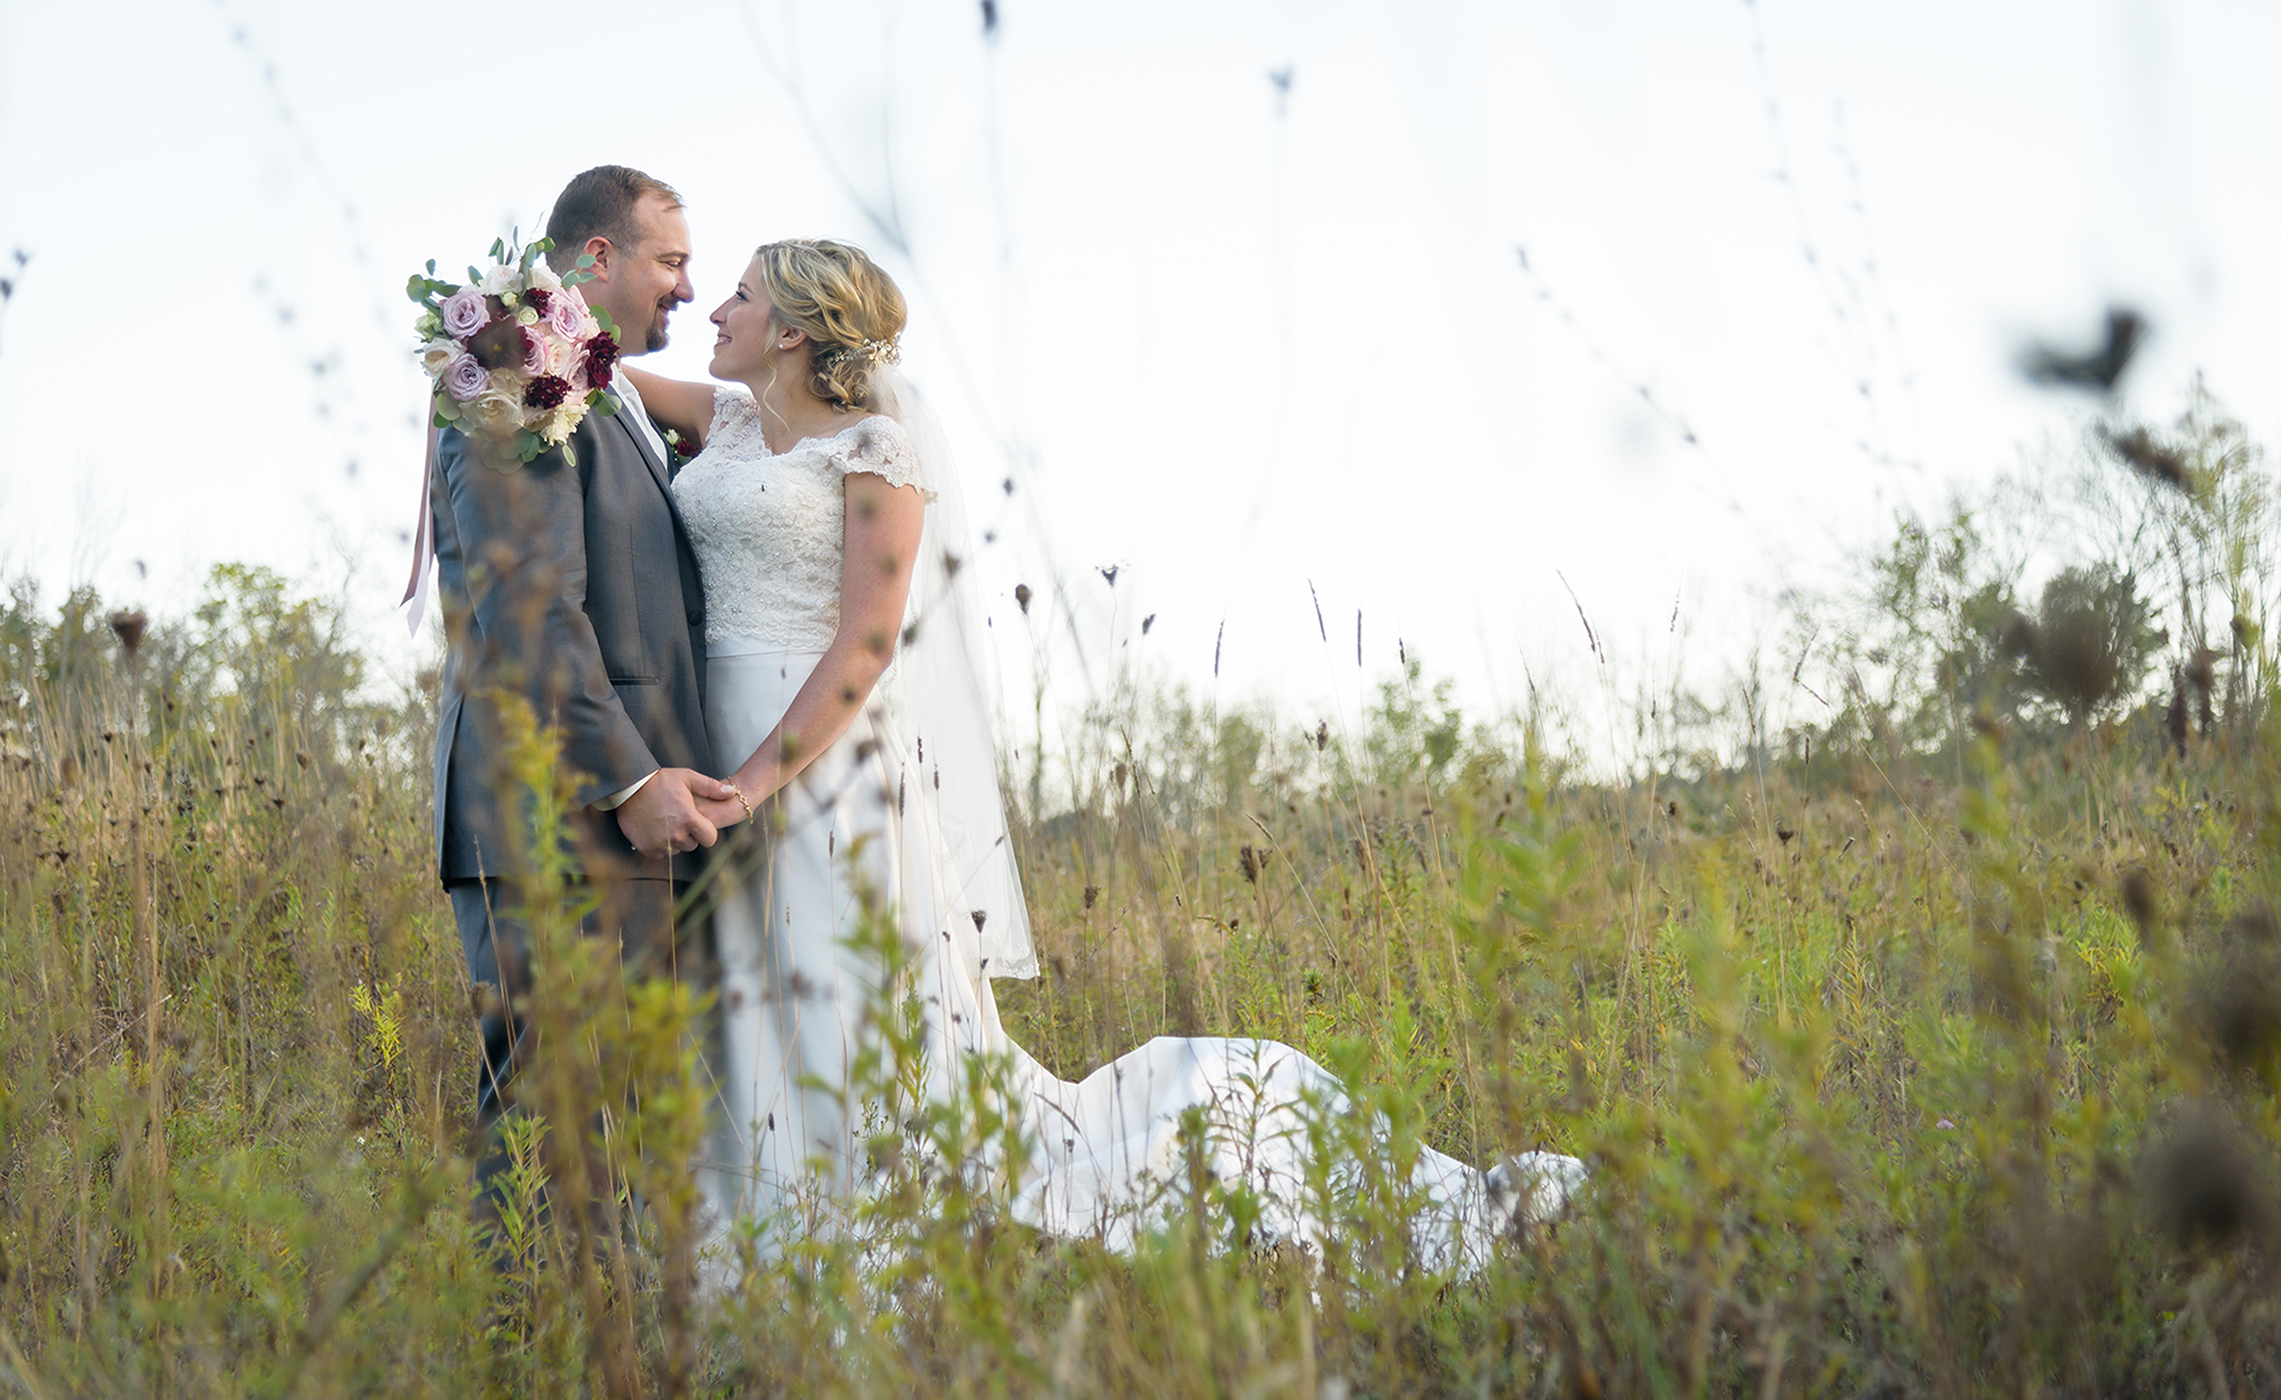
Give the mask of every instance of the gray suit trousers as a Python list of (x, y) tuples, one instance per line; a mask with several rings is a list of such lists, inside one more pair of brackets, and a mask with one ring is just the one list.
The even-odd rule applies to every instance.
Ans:
[[(477, 1001), (481, 1049), (475, 1086), (477, 1183), (484, 1210), (495, 1204), (496, 1177), (509, 1166), (500, 1131), (502, 1121), (517, 1101), (517, 1078), (540, 1063), (542, 1051), (530, 1007), (532, 976), (531, 930), (516, 906), (518, 897), (511, 881), (469, 879), (446, 881)], [(672, 910), (685, 885), (659, 881), (615, 881), (604, 906), (588, 916), (583, 932), (589, 937), (613, 937), (628, 977), (688, 978), (709, 987), (710, 954), (705, 920), (677, 930)]]

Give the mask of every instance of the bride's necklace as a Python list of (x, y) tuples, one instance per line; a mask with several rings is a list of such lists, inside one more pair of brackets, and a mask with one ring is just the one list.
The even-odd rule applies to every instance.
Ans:
[[(826, 441), (845, 431), (859, 421), (862, 415), (836, 415), (814, 431), (800, 431), (763, 403), (761, 436), (765, 447), (772, 456), (784, 455), (809, 442)], [(776, 444), (779, 438), (786, 440), (781, 448)]]
[[(766, 383), (747, 382), (757, 409), (763, 445), (772, 456), (781, 456), (810, 441), (827, 440), (844, 431), (865, 416), (859, 411), (851, 414), (829, 413), (822, 428), (816, 431), (802, 431), (795, 428), (788, 414), (770, 399), (770, 391), (778, 385), (776, 371), (772, 370)], [(806, 401), (799, 406), (828, 407), (823, 400), (787, 391)], [(780, 437), (786, 439), (784, 447), (776, 446)]]

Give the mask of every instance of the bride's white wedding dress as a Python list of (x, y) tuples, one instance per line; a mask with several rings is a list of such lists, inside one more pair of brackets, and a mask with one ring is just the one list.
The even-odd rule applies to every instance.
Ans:
[[(1304, 1054), (1273, 1041), (1160, 1037), (1072, 1084), (1053, 1077), (1005, 1034), (989, 978), (1035, 971), (984, 733), (946, 798), (942, 768), (962, 756), (905, 679), (883, 685), (842, 737), (808, 766), (761, 817), (776, 833), (748, 851), (714, 918), (721, 969), (713, 1066), (720, 1107), (699, 1171), (715, 1237), (744, 1223), (759, 1227), (765, 1248), (791, 1230), (823, 1229), (865, 1180), (861, 1052), (879, 1036), (866, 1008), (912, 1006), (923, 1029), (924, 1095), (941, 1099), (959, 1091), (970, 1056), (992, 1057), (1028, 1151), (990, 1166), (1011, 1181), (1014, 1217), (1051, 1233), (1096, 1235), (1120, 1249), (1157, 1221), (1190, 1174), (1179, 1127), (1185, 1110), (1204, 1110), (1209, 1167), (1224, 1184), (1247, 1183), (1262, 1207), (1254, 1238), (1313, 1243), (1324, 1233), (1306, 1184), (1310, 1123), (1344, 1105), (1338, 1081)], [(708, 625), (707, 717), (715, 753), (739, 763), (765, 740), (833, 639), (838, 622), (847, 472), (867, 472), (925, 490), (941, 462), (925, 461), (902, 423), (882, 414), (772, 454), (750, 395), (722, 388), (706, 445), (673, 485), (705, 580)], [(1583, 1175), (1574, 1159), (1534, 1152), (1488, 1174), (1421, 1148), (1410, 1183), (1423, 1203), (1413, 1233), (1430, 1268), (1476, 1267), (1516, 1216), (1550, 1213)], [(869, 902), (891, 912), (906, 955), (909, 986), (882, 998), (878, 960), (848, 946)], [(954, 576), (957, 552), (930, 533), (920, 558)]]

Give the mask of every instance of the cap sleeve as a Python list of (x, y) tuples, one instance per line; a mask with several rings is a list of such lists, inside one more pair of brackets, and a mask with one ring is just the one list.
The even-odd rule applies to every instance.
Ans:
[(746, 424), (756, 417), (754, 400), (749, 392), (725, 385), (715, 387), (713, 417), (705, 437), (709, 445), (726, 433), (733, 437), (740, 434)]
[(840, 472), (877, 474), (896, 487), (915, 485), (927, 490), (917, 454), (906, 429), (895, 420), (880, 414), (861, 420), (834, 442), (828, 456)]

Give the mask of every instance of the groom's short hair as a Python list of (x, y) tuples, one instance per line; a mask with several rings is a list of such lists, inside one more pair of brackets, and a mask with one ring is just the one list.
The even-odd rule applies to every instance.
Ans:
[(559, 272), (569, 269), (590, 239), (600, 235), (622, 252), (631, 253), (639, 248), (641, 230), (635, 212), (640, 200), (649, 195), (659, 196), (669, 208), (682, 208), (682, 198), (669, 185), (629, 166), (604, 165), (589, 169), (572, 178), (555, 201), (546, 226), (546, 234), (554, 246), (548, 261)]

